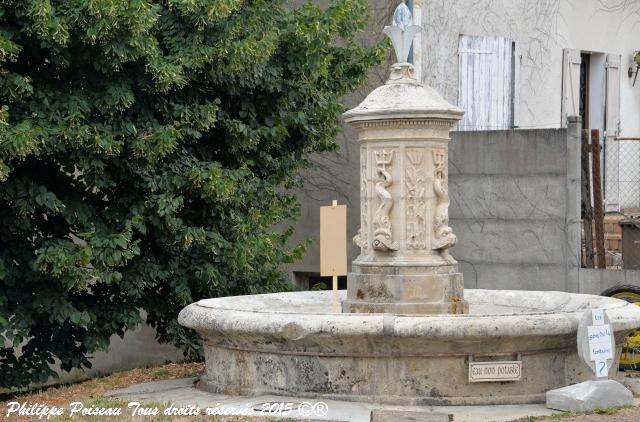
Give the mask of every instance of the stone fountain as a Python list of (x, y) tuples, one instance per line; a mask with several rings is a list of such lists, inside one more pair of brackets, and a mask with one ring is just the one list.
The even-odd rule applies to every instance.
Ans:
[[(463, 277), (449, 251), (457, 240), (448, 222), (448, 134), (464, 112), (447, 102), (434, 90), (417, 82), (407, 58), (413, 36), (420, 28), (412, 24), (411, 12), (402, 4), (395, 12), (393, 25), (385, 28), (394, 45), (398, 59), (386, 84), (373, 91), (358, 107), (344, 114), (345, 120), (358, 129), (360, 146), (361, 196), (361, 229), (354, 239), (362, 251), (353, 263), (346, 294), (342, 294), (342, 313), (332, 312), (330, 292), (313, 291), (205, 299), (186, 307), (179, 315), (180, 324), (198, 331), (204, 343), (206, 370), (198, 386), (207, 391), (232, 395), (256, 395), (267, 394), (399, 404), (447, 404), (458, 405), (544, 402), (546, 391), (592, 378), (588, 367), (578, 357), (576, 342), (577, 327), (585, 309), (604, 308), (620, 346), (627, 334), (640, 325), (640, 308), (620, 300), (605, 297), (555, 292), (463, 290)], [(498, 382), (471, 382), (470, 363), (494, 362), (518, 362), (518, 379)]]
[(448, 152), (449, 132), (462, 116), (463, 111), (448, 103), (434, 89), (422, 85), (415, 79), (413, 65), (407, 62), (411, 43), (420, 26), (411, 25), (412, 19), (408, 8), (403, 2), (394, 13), (394, 25), (385, 27), (384, 31), (392, 40), (398, 60), (393, 66), (388, 82), (374, 91), (358, 106), (344, 114), (345, 120), (358, 130), (360, 147), (360, 180), (361, 227), (354, 240), (361, 249), (361, 254), (353, 263), (353, 272), (349, 274), (347, 299), (343, 303), (343, 312), (382, 312), (406, 314), (462, 314), (468, 312), (468, 304), (463, 297), (463, 277), (448, 250), (458, 241), (448, 223)]

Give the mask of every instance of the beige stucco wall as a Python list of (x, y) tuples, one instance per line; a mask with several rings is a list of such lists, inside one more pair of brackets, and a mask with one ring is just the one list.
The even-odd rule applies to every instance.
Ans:
[(640, 136), (640, 82), (632, 87), (632, 81), (627, 76), (627, 70), (632, 62), (632, 52), (640, 48), (640, 1), (599, 0), (422, 0), (423, 48), (423, 80), (440, 91), (449, 102), (457, 103), (458, 87), (458, 38), (460, 34), (480, 36), (504, 36), (519, 42), (521, 57), (520, 107), (520, 128), (560, 128), (561, 114), (562, 68), (563, 48), (622, 55), (621, 78), (621, 134), (628, 136)]

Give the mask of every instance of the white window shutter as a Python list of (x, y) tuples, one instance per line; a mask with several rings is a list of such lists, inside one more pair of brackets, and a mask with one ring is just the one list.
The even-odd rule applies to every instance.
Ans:
[(513, 41), (513, 46), (513, 73), (514, 71), (512, 88), (513, 96), (513, 117), (512, 126), (515, 128), (519, 127), (520, 123), (520, 71), (521, 57), (520, 48), (518, 42)]
[(606, 122), (606, 136), (611, 137), (619, 135), (620, 125), (620, 81), (621, 55), (609, 54), (607, 55), (606, 70), (606, 104), (605, 108)]
[(579, 50), (563, 49), (563, 73), (562, 96), (561, 119), (561, 127), (567, 127), (567, 116), (579, 116), (580, 94), (580, 74), (581, 56)]
[(514, 109), (514, 64), (519, 64), (519, 59), (514, 61), (514, 42), (508, 38), (498, 37), (484, 37), (461, 35), (459, 41), (459, 98), (458, 105), (466, 112), (459, 125), (459, 130), (480, 130), (503, 129), (511, 128), (516, 117), (516, 113)]
[(605, 194), (605, 211), (620, 211), (621, 199), (623, 203), (625, 198), (620, 197), (620, 160), (627, 157), (621, 155), (619, 142), (613, 139), (615, 137), (619, 135), (620, 127), (620, 85), (621, 55), (608, 54), (606, 58), (606, 74), (605, 127), (605, 184), (604, 188)]

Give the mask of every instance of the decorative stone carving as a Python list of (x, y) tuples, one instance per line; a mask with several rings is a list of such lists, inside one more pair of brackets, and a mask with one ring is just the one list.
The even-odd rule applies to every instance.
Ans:
[(389, 79), (387, 82), (388, 84), (395, 83), (403, 83), (409, 80), (415, 80), (415, 70), (414, 66), (408, 63), (403, 63), (401, 64), (396, 64), (392, 65)]
[(352, 239), (353, 243), (360, 248), (363, 249), (365, 244), (362, 242), (361, 237), (362, 229), (360, 228)]
[(407, 163), (407, 167), (405, 179), (406, 189), (406, 216), (407, 238), (407, 249), (422, 250), (426, 249), (425, 211), (426, 211), (425, 185), (424, 166), (424, 149), (409, 149), (406, 151)]
[(447, 102), (432, 88), (415, 79), (413, 66), (406, 62), (413, 34), (421, 28), (412, 24), (413, 20), (405, 3), (399, 5), (394, 16), (393, 25), (384, 30), (392, 39), (398, 59), (386, 84), (375, 89), (358, 106), (344, 114), (345, 120), (357, 130), (360, 147), (360, 189), (361, 222), (359, 234), (353, 239), (361, 248), (347, 279), (347, 298), (342, 303), (342, 311), (358, 313), (435, 314), (444, 313), (451, 314), (468, 313), (468, 303), (464, 298), (464, 279), (449, 251), (456, 242), (456, 237), (449, 226), (448, 215), (449, 198), (447, 190), (447, 155), (450, 131), (463, 114), (462, 110)]
[(366, 148), (360, 148), (360, 179), (361, 217), (361, 226), (357, 233), (353, 239), (354, 243), (364, 251), (365, 251), (369, 248), (368, 239), (368, 211), (367, 188), (367, 163)]
[(411, 12), (407, 6), (403, 3), (396, 8), (394, 13), (392, 26), (384, 26), (383, 32), (391, 39), (398, 62), (399, 63), (407, 63), (410, 50), (414, 37), (422, 28), (417, 25), (412, 25), (413, 19)]
[(397, 244), (393, 242), (392, 225), (390, 217), (390, 213), (393, 206), (393, 198), (391, 194), (387, 189), (393, 182), (392, 176), (387, 170), (387, 166), (391, 165), (395, 155), (395, 151), (380, 150), (382, 151), (375, 151), (376, 165), (377, 174), (382, 178), (376, 184), (376, 191), (379, 201), (374, 218), (374, 238), (372, 242), (373, 249), (380, 251), (393, 251), (397, 250)]
[(448, 194), (447, 177), (447, 157), (446, 150), (440, 148), (432, 150), (434, 165), (434, 192), (437, 199), (434, 216), (434, 237), (432, 247), (433, 250), (437, 250), (440, 254), (447, 262), (452, 264), (456, 263), (455, 259), (449, 254), (448, 249), (456, 244), (457, 238), (453, 231), (449, 225), (448, 210), (450, 202)]

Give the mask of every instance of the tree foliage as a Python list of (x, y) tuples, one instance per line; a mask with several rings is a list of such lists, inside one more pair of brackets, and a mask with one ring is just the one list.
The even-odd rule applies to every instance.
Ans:
[[(308, 153), (335, 149), (334, 138), (339, 128), (340, 98), (363, 81), (368, 69), (383, 57), (381, 48), (363, 48), (354, 38), (365, 22), (365, 0), (333, 0), (326, 10), (309, 4), (294, 8), (283, 0), (1, 0), (0, 15), (0, 387), (15, 387), (43, 381), (54, 374), (49, 366), (58, 360), (64, 370), (90, 366), (87, 356), (108, 346), (110, 335), (123, 333), (141, 322), (140, 308), (157, 331), (160, 340), (181, 346), (188, 355), (199, 353), (195, 336), (178, 325), (175, 318), (182, 307), (203, 297), (268, 292), (288, 288), (279, 266), (300, 257), (305, 245), (287, 245), (291, 229), (286, 222), (296, 215), (297, 206), (291, 190)], [(284, 225), (289, 229), (275, 230), (274, 225)]]

